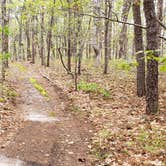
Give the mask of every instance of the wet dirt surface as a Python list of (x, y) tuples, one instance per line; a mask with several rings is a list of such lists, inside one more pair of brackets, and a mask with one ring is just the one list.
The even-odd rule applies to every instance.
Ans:
[[(63, 96), (59, 97), (59, 90), (52, 86), (38, 74), (35, 68), (30, 66), (26, 64), (27, 71), (20, 71), (18, 68), (14, 67), (11, 68), (15, 84), (17, 84), (20, 97), (17, 105), (17, 109), (21, 114), (22, 118), (24, 119), (24, 123), (17, 133), (6, 147), (0, 151), (1, 156), (0, 161), (0, 166), (40, 166), (91, 166), (88, 156), (88, 152), (87, 148), (89, 141), (88, 130), (89, 132), (89, 126), (78, 121), (73, 115), (66, 111), (66, 105), (63, 99)], [(37, 89), (33, 85), (29, 80), (32, 77), (36, 79), (47, 91), (49, 95), (49, 99), (41, 95)]]
[(0, 156), (0, 166), (23, 166), (25, 163), (22, 161), (18, 159), (16, 159), (8, 158), (4, 156)]

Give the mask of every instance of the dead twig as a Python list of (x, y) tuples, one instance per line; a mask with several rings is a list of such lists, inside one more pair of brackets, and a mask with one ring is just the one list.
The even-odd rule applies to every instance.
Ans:
[(67, 72), (67, 73), (71, 75), (74, 80), (74, 74), (70, 71), (69, 70), (66, 66), (63, 60), (63, 55), (60, 48), (57, 49), (60, 56), (60, 59), (62, 64), (64, 68)]

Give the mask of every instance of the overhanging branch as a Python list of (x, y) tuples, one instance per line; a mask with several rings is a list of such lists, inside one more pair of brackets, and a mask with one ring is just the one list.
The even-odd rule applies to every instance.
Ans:
[(128, 22), (123, 21), (116, 19), (109, 18), (104, 16), (97, 16), (85, 13), (79, 13), (80, 15), (87, 16), (95, 18), (98, 18), (105, 19), (110, 21), (119, 23), (129, 25), (138, 27), (144, 29), (146, 29), (146, 27), (141, 25)]

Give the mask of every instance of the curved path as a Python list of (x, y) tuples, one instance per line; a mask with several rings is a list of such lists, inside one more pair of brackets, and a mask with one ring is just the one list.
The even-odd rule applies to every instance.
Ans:
[[(85, 123), (81, 122), (68, 111), (66, 111), (67, 101), (64, 95), (58, 88), (51, 85), (41, 76), (33, 66), (26, 64), (26, 70), (21, 71), (21, 70), (18, 64), (11, 67), (11, 77), (18, 88), (20, 95), (19, 101), (16, 109), (21, 115), (24, 120), (22, 127), (18, 131), (17, 133), (11, 141), (3, 151), (1, 151), (0, 162), (0, 166), (91, 166), (90, 162), (88, 158), (88, 154), (89, 132), (89, 126)], [(34, 86), (30, 81), (32, 78), (37, 80), (46, 90), (48, 94), (49, 98), (42, 96), (38, 90)]]

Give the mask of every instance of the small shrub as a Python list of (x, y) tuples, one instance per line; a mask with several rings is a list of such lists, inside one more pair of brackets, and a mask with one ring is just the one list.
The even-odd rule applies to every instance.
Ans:
[(117, 68), (119, 70), (130, 71), (134, 68), (138, 66), (138, 63), (136, 61), (132, 61), (130, 62), (126, 60), (120, 59), (119, 60), (113, 61), (114, 62), (110, 65), (114, 65), (116, 69)]
[(104, 97), (108, 98), (110, 96), (110, 92), (107, 90), (103, 88), (96, 83), (90, 83), (84, 82), (80, 82), (78, 85), (78, 89), (88, 93), (93, 93), (100, 94)]

